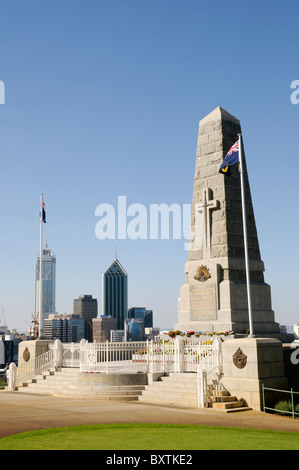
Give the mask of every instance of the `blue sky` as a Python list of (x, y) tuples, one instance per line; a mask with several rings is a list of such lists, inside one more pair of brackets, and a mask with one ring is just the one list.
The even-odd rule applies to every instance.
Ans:
[(99, 240), (95, 235), (95, 208), (102, 203), (117, 205), (117, 197), (125, 194), (128, 204), (191, 204), (199, 121), (219, 105), (239, 119), (241, 123), (262, 259), (265, 264), (265, 281), (271, 285), (276, 322), (289, 325), (299, 321), (298, 226), (298, 136), (299, 106), (291, 103), (291, 82), (299, 79), (298, 62), (298, 23), (299, 5), (297, 1), (213, 1), (187, 0), (12, 0), (8, 2), (0, 0), (0, 79), (5, 83), (5, 104), (0, 106), (0, 147), (1, 169), (0, 201), (1, 233), (0, 306), (4, 307), (8, 327), (26, 331), (34, 309), (34, 273), (36, 257), (39, 251), (39, 193), (44, 192), (47, 215), (44, 236), (57, 258), (57, 312), (72, 312), (74, 298), (82, 294), (91, 294), (101, 302), (101, 276), (113, 260), (117, 243), (118, 258), (129, 274), (129, 306), (145, 306), (154, 310), (154, 325), (171, 329), (177, 320), (177, 301), (180, 287), (185, 281), (184, 266), (187, 256), (183, 240)]

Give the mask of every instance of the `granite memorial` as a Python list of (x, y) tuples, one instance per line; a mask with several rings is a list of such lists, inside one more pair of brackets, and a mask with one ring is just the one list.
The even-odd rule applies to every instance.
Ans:
[[(231, 176), (225, 176), (219, 173), (219, 169), (227, 152), (238, 139), (241, 128), (239, 120), (218, 106), (214, 111), (199, 122), (199, 129), (194, 182), (190, 239), (188, 253), (188, 260), (185, 266), (186, 283), (180, 288), (178, 322), (174, 328), (183, 331), (191, 330), (212, 332), (231, 331), (238, 333), (247, 333), (249, 326), (245, 263), (240, 178), (238, 165), (231, 166)], [(271, 287), (264, 281), (264, 265), (261, 258), (245, 158), (243, 152), (248, 249), (254, 334), (261, 334), (265, 337), (278, 337), (280, 332), (279, 324), (275, 322), (274, 315), (271, 304)]]

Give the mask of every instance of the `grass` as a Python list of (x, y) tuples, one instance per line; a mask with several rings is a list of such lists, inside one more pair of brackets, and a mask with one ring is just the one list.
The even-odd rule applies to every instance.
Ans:
[(127, 450), (255, 450), (299, 450), (299, 439), (297, 434), (292, 432), (248, 429), (191, 425), (145, 424), (108, 424), (77, 426), (47, 429), (22, 433), (0, 439), (0, 450)]
[(0, 389), (4, 389), (5, 388), (7, 384), (5, 378), (1, 376), (0, 377)]

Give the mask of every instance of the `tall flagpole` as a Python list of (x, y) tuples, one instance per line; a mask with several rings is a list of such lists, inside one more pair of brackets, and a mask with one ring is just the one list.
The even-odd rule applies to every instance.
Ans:
[(42, 266), (43, 244), (43, 193), (41, 193), (40, 214), (40, 250), (39, 281), (39, 337), (40, 339), (42, 335), (43, 325), (42, 311), (43, 309), (43, 289), (42, 270)]
[(248, 303), (249, 323), (249, 336), (253, 337), (254, 334), (253, 331), (252, 310), (251, 295), (250, 274), (249, 267), (248, 246), (247, 233), (246, 208), (245, 203), (244, 175), (243, 161), (242, 148), (242, 135), (238, 133), (239, 139), (239, 153), (240, 169), (241, 191), (242, 208), (243, 218), (244, 247), (245, 253), (245, 264), (246, 272), (247, 292)]

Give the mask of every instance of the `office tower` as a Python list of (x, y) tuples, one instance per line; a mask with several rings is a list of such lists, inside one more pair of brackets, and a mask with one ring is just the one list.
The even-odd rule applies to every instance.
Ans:
[(148, 310), (143, 307), (133, 307), (128, 310), (128, 317), (125, 322), (126, 341), (141, 341), (145, 339), (145, 328), (149, 329), (153, 327), (153, 314), (152, 310)]
[(119, 261), (116, 258), (103, 275), (102, 284), (102, 314), (111, 316), (117, 320), (117, 330), (124, 330), (124, 322), (127, 316), (128, 292), (127, 273), (121, 265)]
[[(52, 251), (47, 246), (43, 249), (42, 260), (42, 325), (46, 319), (50, 313), (55, 313), (56, 285), (56, 258)], [(36, 261), (35, 284), (35, 318), (39, 318), (39, 311), (40, 289), (40, 256), (38, 256)]]
[(84, 339), (85, 333), (85, 320), (78, 315), (72, 314), (50, 314), (48, 318), (44, 320), (44, 337), (50, 339), (58, 339), (64, 343), (72, 342), (77, 343)]
[(132, 318), (137, 319), (142, 319), (143, 321), (144, 328), (152, 328), (153, 326), (153, 312), (152, 310), (148, 310), (144, 307), (133, 307), (128, 310), (128, 319)]
[(80, 295), (79, 298), (74, 300), (73, 309), (73, 313), (79, 315), (79, 317), (85, 320), (85, 339), (91, 342), (93, 341), (92, 328), (92, 319), (96, 318), (98, 313), (98, 304), (97, 299), (93, 298), (92, 295)]
[(125, 333), (124, 329), (120, 330), (111, 330), (110, 333), (110, 341), (113, 342), (122, 342), (124, 341)]
[(110, 341), (111, 331), (116, 329), (117, 320), (107, 315), (102, 315), (98, 318), (95, 318), (92, 320), (93, 340), (100, 343), (103, 342)]
[(132, 341), (143, 341), (144, 339), (144, 328), (143, 319), (141, 318), (129, 318), (125, 320), (125, 341), (129, 342)]

